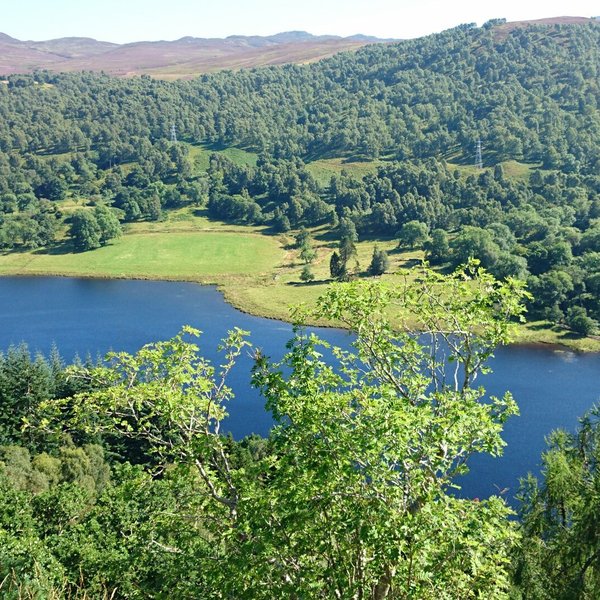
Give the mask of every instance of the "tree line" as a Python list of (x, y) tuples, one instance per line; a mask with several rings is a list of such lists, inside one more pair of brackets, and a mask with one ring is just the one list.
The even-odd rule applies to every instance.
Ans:
[[(61, 200), (69, 197), (88, 205), (67, 218), (73, 249), (88, 250), (108, 242), (121, 232), (114, 221), (161, 220), (165, 211), (187, 205), (206, 206), (211, 217), (239, 223), (269, 225), (278, 232), (327, 224), (342, 239), (340, 220), (352, 221), (359, 236), (396, 237), (404, 248), (425, 249), (429, 262), (451, 269), (474, 255), (498, 277), (513, 275), (527, 279), (535, 297), (530, 307), (532, 317), (568, 325), (581, 333), (594, 331), (598, 323), (598, 244), (600, 140), (598, 25), (529, 27), (500, 33), (493, 21), (480, 28), (468, 24), (433, 36), (341, 54), (313, 65), (272, 67), (207, 75), (192, 81), (163, 82), (144, 77), (124, 81), (93, 73), (12, 76), (0, 88), (0, 245), (5, 250), (51, 246), (62, 238)], [(384, 160), (376, 172), (359, 179), (349, 170), (321, 187), (306, 169), (306, 161), (329, 156)], [(200, 172), (189, 155), (190, 142), (220, 147), (236, 145), (259, 153), (256, 167), (242, 166), (213, 153), (207, 173)], [(472, 163), (474, 143), (482, 139), (486, 169), (465, 177), (448, 164)], [(501, 162), (512, 158), (534, 166), (528, 180), (505, 175)], [(171, 144), (166, 140), (172, 122), (185, 143)], [(332, 272), (334, 279), (347, 276), (344, 257)]]
[[(61, 200), (68, 196), (100, 209), (80, 211), (68, 219), (74, 249), (93, 249), (120, 233), (113, 221), (160, 220), (164, 211), (188, 204), (207, 207), (211, 217), (248, 224), (267, 223), (280, 232), (327, 223), (335, 231), (341, 219), (352, 219), (360, 236), (404, 237), (416, 221), (428, 230), (415, 248), (427, 246), (428, 260), (455, 266), (474, 255), (497, 276), (516, 275), (528, 279), (536, 294), (531, 314), (590, 332), (597, 326), (597, 236), (600, 132), (597, 46), (600, 31), (597, 25), (520, 28), (501, 35), (493, 21), (480, 28), (468, 24), (433, 36), (339, 55), (313, 65), (272, 67), (204, 76), (192, 81), (166, 83), (145, 77), (124, 81), (93, 73), (10, 76), (0, 91), (0, 244), (4, 249), (37, 248), (53, 244), (61, 237)], [(344, 172), (322, 189), (306, 170), (305, 161), (328, 156), (369, 159), (386, 158), (377, 173), (360, 179)], [(187, 145), (166, 142), (171, 123), (176, 123), (180, 138), (186, 142), (245, 147), (260, 153), (256, 167), (243, 167), (215, 153), (205, 175), (196, 170)], [(445, 162), (472, 162), (474, 142), (481, 138), (488, 170), (463, 178)], [(536, 165), (528, 182), (505, 176), (500, 163), (510, 158)]]

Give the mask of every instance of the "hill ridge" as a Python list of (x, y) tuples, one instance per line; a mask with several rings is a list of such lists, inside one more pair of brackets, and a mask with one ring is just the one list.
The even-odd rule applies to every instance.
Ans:
[(71, 36), (42, 41), (20, 40), (0, 32), (0, 75), (30, 73), (36, 70), (67, 71), (89, 70), (106, 72), (113, 75), (126, 76), (146, 74), (167, 78), (189, 77), (208, 72), (225, 69), (247, 68), (275, 64), (312, 62), (346, 50), (354, 50), (367, 44), (394, 41), (361, 34), (345, 37), (330, 35), (314, 35), (304, 31), (294, 30), (263, 36), (232, 35), (225, 38), (207, 38), (187, 36), (174, 40), (143, 40), (121, 44), (112, 43), (81, 36)]
[[(192, 78), (201, 74), (227, 69), (239, 69), (290, 63), (300, 64), (318, 61), (343, 51), (352, 51), (369, 44), (377, 44), (403, 41), (398, 39), (382, 38), (360, 34), (344, 37), (333, 35), (316, 35), (300, 30), (291, 30), (269, 35), (231, 35), (224, 38), (209, 38), (185, 36), (175, 40), (143, 40), (121, 44), (97, 40), (89, 37), (71, 36), (42, 41), (23, 41), (0, 32), (0, 75), (24, 74), (39, 70), (58, 72), (81, 71), (102, 71), (115, 76), (132, 76), (145, 74), (164, 79)], [(560, 16), (556, 17), (510, 22), (499, 19), (493, 26), (500, 37), (517, 28), (598, 22), (598, 17)]]

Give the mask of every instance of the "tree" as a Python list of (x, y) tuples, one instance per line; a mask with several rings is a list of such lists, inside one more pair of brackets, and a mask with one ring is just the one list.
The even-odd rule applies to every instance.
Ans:
[(457, 267), (467, 263), (474, 258), (482, 262), (480, 263), (487, 268), (491, 267), (496, 261), (500, 252), (500, 248), (495, 242), (490, 232), (479, 227), (467, 226), (458, 234), (451, 244), (452, 252), (451, 258), (454, 266)]
[(71, 223), (69, 233), (74, 245), (77, 250), (84, 251), (94, 249), (100, 247), (102, 231), (92, 211), (80, 209), (74, 212), (71, 217)]
[(53, 375), (46, 361), (39, 355), (32, 359), (29, 351), (25, 343), (15, 347), (10, 347), (5, 355), (0, 353), (0, 444), (16, 444), (24, 439), (22, 432), (23, 419), (30, 419), (38, 412), (38, 408), (42, 402), (52, 397), (53, 387)]
[[(378, 283), (355, 282), (332, 287), (309, 317), (333, 319), (346, 325), (357, 335), (354, 352), (340, 355), (339, 369), (330, 367), (321, 360), (318, 339), (300, 330), (282, 364), (271, 366), (264, 359), (259, 362), (256, 377), (278, 424), (274, 452), (281, 457), (261, 506), (274, 508), (273, 521), (281, 525), (271, 530), (267, 544), (274, 554), (251, 557), (252, 549), (260, 545), (259, 538), (251, 539), (240, 549), (253, 565), (268, 564), (269, 581), (281, 581), (280, 596), (293, 591), (299, 596), (388, 598), (399, 592), (412, 597), (499, 597), (507, 587), (508, 554), (513, 529), (505, 520), (507, 509), (498, 498), (482, 502), (459, 500), (445, 492), (456, 474), (464, 471), (466, 458), (472, 451), (501, 452), (500, 425), (516, 409), (510, 396), (483, 402), (483, 390), (471, 386), (497, 342), (507, 341), (506, 315), (520, 313), (519, 300), (523, 291), (517, 283), (499, 284), (483, 273), (458, 273), (446, 279), (424, 270), (416, 283), (407, 283), (403, 289)], [(453, 377), (445, 376), (444, 358), (419, 345), (410, 327), (394, 334), (385, 316), (392, 307), (417, 321), (433, 340), (447, 342), (457, 367)], [(448, 424), (461, 420), (460, 433)], [(469, 565), (478, 564), (476, 575)]]
[(435, 229), (431, 232), (431, 236), (424, 246), (426, 260), (435, 265), (441, 264), (448, 261), (450, 256), (450, 250), (448, 234), (444, 229)]
[(296, 248), (301, 248), (308, 242), (310, 243), (311, 236), (309, 231), (303, 226), (298, 232), (295, 237), (295, 244)]
[(310, 264), (314, 260), (316, 256), (316, 252), (312, 246), (309, 240), (306, 240), (301, 247), (299, 255), (301, 259), (306, 265)]
[(87, 210), (81, 210), (75, 211), (71, 217), (70, 235), (76, 248), (83, 251), (94, 249), (106, 244), (109, 240), (119, 236), (121, 232), (119, 221), (111, 210), (105, 206), (96, 206), (93, 211)]
[[(71, 375), (76, 378), (85, 377), (94, 382), (95, 393), (83, 393), (76, 396), (72, 421), (84, 430), (106, 434), (118, 433), (127, 438), (149, 442), (151, 452), (164, 461), (177, 460), (183, 464), (193, 465), (217, 502), (233, 511), (238, 499), (231, 480), (229, 489), (221, 492), (214, 487), (213, 474), (217, 473), (226, 479), (230, 477), (230, 469), (225, 450), (226, 439), (219, 435), (221, 421), (225, 415), (225, 404), (232, 396), (232, 392), (225, 384), (225, 380), (240, 353), (248, 344), (244, 339), (247, 332), (235, 328), (223, 343), (224, 363), (218, 371), (207, 361), (198, 355), (198, 348), (193, 342), (184, 340), (184, 336), (198, 337), (199, 331), (185, 326), (179, 335), (168, 341), (145, 345), (134, 357), (125, 352), (108, 354), (107, 359), (111, 365), (82, 369), (75, 367)], [(57, 403), (49, 403), (44, 408), (51, 412), (61, 410)]]
[(339, 255), (342, 262), (346, 266), (349, 260), (357, 255), (357, 251), (355, 243), (352, 237), (347, 236), (343, 236), (340, 240), (339, 245)]
[(503, 251), (499, 253), (497, 258), (490, 270), (497, 279), (504, 279), (508, 277), (514, 277), (520, 279), (525, 280), (528, 274), (527, 265), (527, 260), (523, 257)]
[(36, 195), (41, 198), (44, 198), (55, 201), (64, 199), (66, 194), (67, 186), (64, 180), (56, 176), (51, 176), (41, 183), (36, 189)]
[(515, 550), (514, 580), (520, 597), (535, 600), (550, 598), (595, 598), (600, 596), (600, 522), (597, 515), (600, 510), (600, 476), (598, 458), (600, 450), (600, 408), (596, 405), (580, 422), (578, 430), (572, 434), (562, 430), (555, 431), (548, 437), (546, 450), (542, 456), (542, 480), (530, 475), (522, 481), (520, 489), (522, 542)]
[(278, 208), (275, 212), (273, 220), (273, 225), (276, 231), (283, 233), (287, 232), (291, 229), (291, 225), (289, 219), (285, 213), (284, 213)]
[(428, 238), (428, 227), (425, 223), (415, 220), (413, 220), (406, 223), (404, 223), (398, 235), (400, 242), (399, 246), (405, 246), (413, 249), (417, 247), (422, 247)]
[(342, 217), (339, 221), (338, 230), (340, 239), (346, 238), (353, 242), (358, 242), (358, 235), (354, 221), (347, 217)]
[(368, 270), (369, 275), (380, 275), (384, 274), (389, 267), (389, 261), (387, 253), (383, 250), (380, 250), (376, 245), (373, 250), (372, 258)]
[(574, 289), (574, 284), (573, 279), (569, 273), (565, 271), (554, 269), (543, 274), (538, 277), (532, 275), (528, 280), (528, 284), (533, 296), (531, 304), (532, 313), (545, 315), (553, 321), (559, 321), (563, 318), (562, 307), (567, 300)]
[(567, 326), (577, 333), (584, 336), (592, 334), (596, 329), (598, 324), (593, 319), (589, 317), (585, 308), (578, 306), (568, 307), (566, 318), (566, 322)]
[(303, 268), (302, 273), (301, 271), (300, 277), (301, 281), (308, 283), (314, 280), (315, 276), (311, 269), (309, 264), (306, 264)]
[(121, 234), (121, 227), (119, 222), (113, 211), (104, 205), (99, 205), (94, 208), (94, 216), (100, 229), (100, 244), (105, 245), (110, 240), (119, 237)]
[(335, 250), (332, 254), (330, 261), (330, 275), (332, 279), (341, 280), (345, 279), (347, 275), (346, 267), (345, 263), (341, 260), (340, 256)]
[[(218, 434), (231, 396), (224, 379), (245, 345), (242, 332), (235, 330), (224, 344), (225, 360), (219, 373), (197, 354), (197, 347), (179, 335), (172, 340), (147, 346), (136, 354), (112, 354), (112, 365), (81, 374), (103, 384), (98, 391), (81, 394), (68, 402), (79, 426), (146, 441), (156, 457), (166, 465), (175, 462), (192, 470), (190, 504), (180, 508), (196, 524), (197, 537), (210, 543), (193, 544), (173, 538), (167, 553), (175, 553), (203, 577), (202, 597), (394, 598), (400, 593), (417, 598), (506, 598), (510, 546), (516, 537), (504, 502), (498, 498), (481, 501), (459, 498), (450, 492), (455, 476), (466, 472), (466, 461), (473, 452), (501, 453), (501, 424), (517, 410), (509, 393), (502, 398), (487, 397), (482, 387), (474, 385), (497, 344), (509, 341), (509, 320), (522, 313), (523, 288), (516, 282), (499, 283), (478, 268), (443, 277), (425, 269), (416, 277), (406, 277), (402, 285), (385, 286), (382, 282), (354, 282), (330, 287), (313, 312), (297, 312), (296, 333), (282, 362), (274, 365), (257, 351), (253, 381), (262, 391), (276, 424), (270, 442), (272, 449), (238, 465), (225, 439)], [(325, 319), (343, 323), (357, 336), (352, 351), (333, 350), (334, 366), (323, 361), (319, 340), (304, 329), (305, 320)], [(393, 329), (385, 314), (400, 314), (402, 328)], [(166, 511), (161, 519), (179, 520), (178, 512)]]

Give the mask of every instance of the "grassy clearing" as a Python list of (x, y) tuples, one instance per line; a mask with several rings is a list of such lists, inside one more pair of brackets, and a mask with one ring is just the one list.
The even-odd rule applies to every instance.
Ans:
[(332, 158), (330, 159), (321, 159), (313, 161), (307, 164), (307, 169), (320, 185), (322, 187), (329, 185), (330, 180), (333, 175), (340, 175), (343, 170), (348, 171), (357, 178), (361, 178), (370, 173), (375, 172), (381, 161), (358, 162), (351, 161), (341, 158)]
[[(380, 160), (365, 162), (357, 162), (347, 161), (342, 158), (333, 158), (329, 159), (322, 159), (313, 161), (307, 164), (307, 169), (322, 187), (328, 186), (330, 180), (333, 175), (340, 175), (343, 170), (350, 172), (355, 178), (362, 178), (367, 174), (375, 172), (379, 166), (386, 164), (386, 161)], [(501, 162), (504, 169), (505, 176), (515, 179), (524, 181), (528, 181), (531, 171), (539, 166), (537, 165), (526, 164), (513, 160)], [(457, 169), (463, 176), (478, 175), (482, 172), (475, 165), (463, 165), (451, 162), (448, 162), (448, 167), (452, 170)]]
[[(335, 244), (324, 236), (322, 231), (316, 229), (314, 233), (317, 256), (311, 266), (316, 279), (310, 283), (304, 283), (299, 279), (304, 266), (298, 255), (298, 251), (290, 246), (293, 241), (291, 235), (287, 241), (285, 258), (282, 264), (268, 277), (240, 288), (236, 287), (224, 287), (225, 298), (235, 306), (245, 311), (264, 316), (289, 320), (291, 307), (303, 304), (309, 306), (314, 305), (318, 297), (323, 294), (330, 283), (329, 263)], [(397, 252), (395, 240), (365, 241), (357, 243), (357, 258), (349, 263), (349, 268), (359, 276), (365, 275), (371, 260), (373, 249), (375, 245), (389, 253), (390, 263), (389, 274), (384, 275), (382, 279), (394, 282), (399, 277), (393, 273), (419, 262), (423, 257), (422, 252)]]
[(511, 160), (502, 163), (504, 170), (505, 176), (524, 181), (528, 181), (531, 173), (534, 168), (536, 168), (536, 165), (526, 164)]
[[(365, 162), (351, 161), (338, 157), (339, 158), (321, 159), (307, 163), (306, 168), (322, 187), (328, 186), (332, 175), (340, 175), (343, 170), (348, 171), (358, 178), (362, 178), (367, 174), (375, 171), (382, 161), (371, 161)], [(207, 144), (198, 144), (196, 145), (189, 145), (190, 157), (195, 165), (197, 172), (207, 172), (209, 165), (209, 159), (212, 152), (222, 154), (236, 164), (242, 166), (257, 166), (258, 154), (237, 148), (216, 149)]]
[(525, 344), (540, 344), (557, 345), (581, 352), (600, 352), (600, 336), (582, 338), (575, 335), (571, 332), (556, 326), (552, 326), (549, 322), (543, 321), (526, 323), (525, 325), (518, 326), (515, 341), (516, 343)]
[(140, 222), (130, 223), (125, 226), (126, 234), (189, 232), (230, 232), (244, 234), (262, 234), (267, 235), (271, 232), (269, 226), (258, 226), (238, 225), (210, 219), (206, 208), (186, 207), (164, 213), (164, 220), (153, 222)]
[(257, 162), (258, 156), (256, 153), (249, 152), (245, 150), (237, 148), (215, 149), (206, 144), (200, 144), (196, 145), (189, 145), (190, 157), (199, 172), (207, 172), (209, 165), (209, 158), (212, 153), (222, 154), (236, 164), (242, 166), (255, 166)]
[[(328, 186), (332, 176), (339, 176), (343, 170), (347, 171), (359, 180), (369, 173), (374, 173), (379, 166), (386, 164), (387, 160), (361, 161), (353, 161), (341, 157), (313, 160), (305, 165), (307, 169), (323, 189)], [(194, 163), (198, 172), (207, 172), (209, 165), (209, 157), (214, 152), (224, 155), (237, 165), (255, 166), (259, 155), (239, 148), (215, 149), (206, 144), (189, 145), (191, 159)], [(505, 176), (527, 182), (532, 171), (540, 166), (538, 165), (521, 163), (514, 160), (510, 160), (499, 163), (504, 167)], [(475, 166), (460, 164), (449, 161), (447, 166), (452, 170), (457, 169), (463, 176), (478, 175), (482, 172)]]
[[(528, 181), (531, 171), (539, 166), (537, 165), (522, 163), (514, 160), (510, 160), (499, 163), (503, 166), (505, 176), (519, 180)], [(466, 165), (455, 163), (448, 161), (448, 166), (450, 170), (456, 169), (464, 176), (474, 175), (478, 176), (482, 171), (474, 165)]]
[[(209, 219), (203, 210), (186, 208), (168, 213), (164, 221), (153, 223), (137, 223), (129, 225), (124, 236), (105, 247), (89, 252), (73, 253), (67, 241), (55, 250), (0, 254), (0, 275), (57, 275), (111, 278), (168, 279), (218, 284), (227, 300), (239, 309), (256, 315), (289, 320), (291, 307), (301, 304), (313, 305), (329, 284), (329, 261), (336, 244), (325, 228), (315, 228), (312, 232), (317, 256), (311, 267), (316, 280), (307, 284), (301, 282), (300, 275), (304, 265), (293, 245), (293, 235), (272, 236), (266, 227), (237, 226)], [(422, 251), (399, 252), (394, 239), (361, 241), (357, 245), (357, 257), (348, 267), (359, 276), (365, 276), (375, 245), (389, 253), (390, 271), (381, 278), (390, 282), (399, 281), (398, 270), (418, 264), (423, 258)], [(531, 323), (518, 328), (517, 342), (559, 344), (577, 350), (600, 351), (600, 339), (578, 339), (563, 330), (549, 327), (547, 323)]]
[[(304, 265), (291, 245), (292, 238), (265, 235), (256, 230), (252, 233), (231, 229), (230, 225), (213, 223), (202, 217), (174, 222), (180, 229), (168, 222), (155, 224), (156, 230), (131, 232), (108, 246), (90, 252), (72, 253), (66, 244), (61, 252), (25, 252), (0, 255), (0, 275), (57, 275), (108, 278), (129, 278), (183, 280), (218, 284), (229, 302), (241, 310), (261, 316), (289, 320), (291, 307), (301, 304), (313, 305), (329, 284), (329, 259), (334, 248), (332, 242), (318, 237), (319, 231), (315, 231), (317, 251), (317, 257), (312, 266), (316, 281), (307, 284), (300, 281), (300, 274)], [(518, 328), (516, 342), (556, 344), (583, 351), (600, 351), (600, 339), (577, 339), (567, 332), (543, 323), (531, 323)], [(381, 278), (390, 282), (399, 281), (398, 270), (416, 265), (422, 258), (422, 252), (397, 252), (394, 239), (380, 242), (366, 241), (358, 243), (357, 263), (349, 265), (360, 276), (365, 274), (375, 244), (389, 252), (390, 272)]]

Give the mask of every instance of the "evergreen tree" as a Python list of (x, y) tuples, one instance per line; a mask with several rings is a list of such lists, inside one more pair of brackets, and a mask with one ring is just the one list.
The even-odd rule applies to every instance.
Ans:
[(331, 278), (337, 280), (341, 280), (345, 279), (347, 275), (346, 266), (345, 262), (342, 261), (339, 254), (335, 250), (332, 254), (330, 261), (330, 272)]
[(387, 253), (383, 250), (381, 250), (375, 245), (373, 252), (371, 262), (368, 269), (368, 274), (373, 276), (380, 275), (384, 274), (389, 267), (389, 261)]
[(516, 598), (528, 598), (532, 600), (596, 598), (600, 596), (600, 521), (598, 517), (600, 509), (600, 474), (598, 457), (600, 453), (600, 409), (596, 405), (580, 422), (578, 430), (572, 434), (562, 430), (554, 431), (547, 439), (547, 448), (542, 457), (542, 479), (530, 475), (522, 481), (520, 489), (522, 542), (515, 548), (514, 575)]

